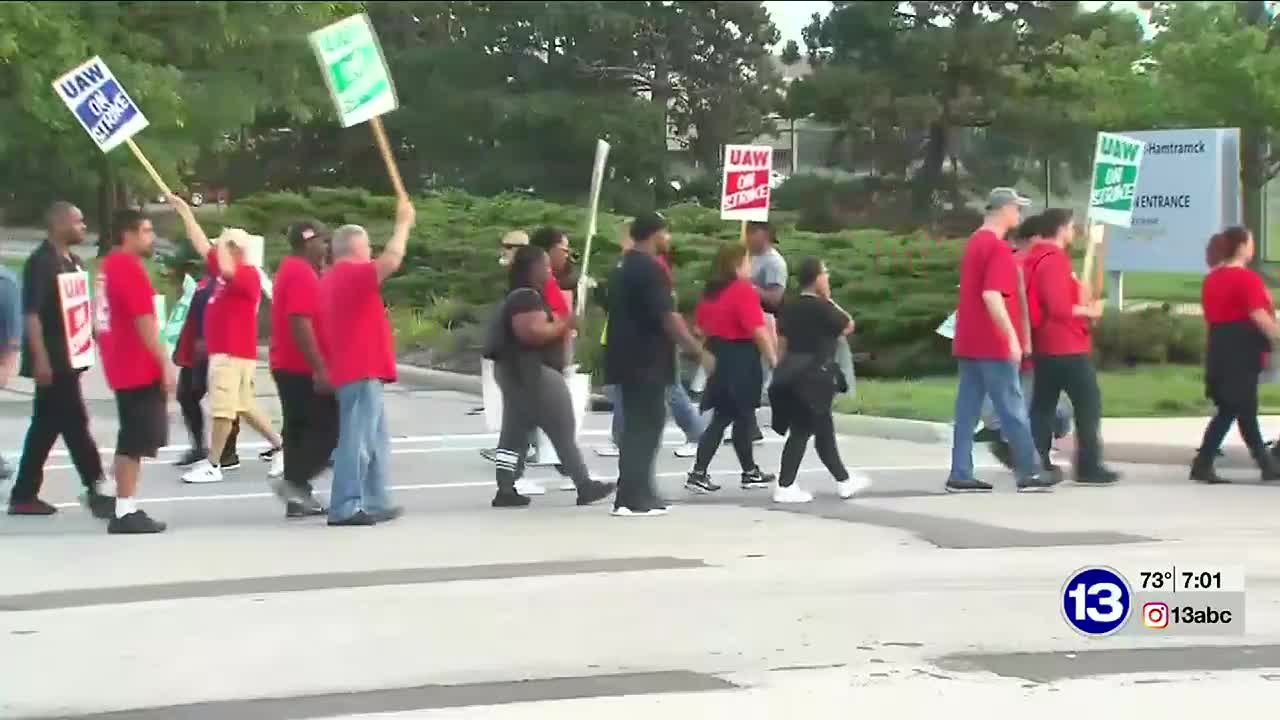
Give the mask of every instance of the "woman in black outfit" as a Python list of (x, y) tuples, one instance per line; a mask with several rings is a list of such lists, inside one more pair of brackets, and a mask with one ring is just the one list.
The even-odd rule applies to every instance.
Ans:
[(515, 253), (510, 269), (509, 293), (501, 305), (486, 342), (484, 357), (494, 361), (495, 378), (502, 392), (503, 402), (502, 425), (495, 459), (498, 490), (492, 502), (493, 507), (525, 507), (530, 500), (517, 492), (515, 484), (523, 472), (530, 434), (535, 429), (541, 429), (547, 436), (577, 489), (579, 506), (610, 496), (615, 485), (591, 480), (575, 438), (575, 419), (571, 397), (563, 372), (567, 356), (566, 343), (576, 325), (573, 314), (556, 319), (542, 292), (551, 273), (549, 258), (545, 251), (533, 246), (524, 246)]
[(828, 274), (822, 260), (807, 257), (800, 266), (797, 278), (801, 287), (801, 296), (784, 304), (778, 317), (783, 356), (770, 389), (773, 427), (778, 433), (787, 435), (781, 462), (781, 474), (773, 499), (780, 503), (802, 503), (811, 501), (814, 497), (794, 481), (812, 436), (820, 459), (836, 481), (839, 496), (846, 500), (870, 482), (862, 476), (852, 477), (840, 458), (834, 432), (832, 409), (834, 398), (847, 390), (847, 382), (835, 361), (836, 348), (854, 329), (854, 321), (831, 298)]
[[(686, 480), (686, 489), (695, 492), (715, 492), (721, 488), (711, 480), (707, 470), (722, 442), (725, 430), (732, 424), (738, 429), (755, 428), (755, 410), (760, 404), (763, 382), (762, 356), (771, 368), (776, 366), (776, 353), (772, 338), (766, 328), (764, 314), (759, 296), (749, 279), (750, 265), (746, 247), (739, 243), (722, 247), (714, 259), (710, 277), (696, 311), (696, 324), (707, 339), (707, 348), (716, 360), (702, 399), (702, 410), (713, 412), (710, 423), (699, 440), (695, 463)], [(751, 433), (734, 431), (733, 445), (741, 466), (741, 488), (748, 489), (767, 487), (773, 483), (774, 477), (761, 471), (754, 461)]]

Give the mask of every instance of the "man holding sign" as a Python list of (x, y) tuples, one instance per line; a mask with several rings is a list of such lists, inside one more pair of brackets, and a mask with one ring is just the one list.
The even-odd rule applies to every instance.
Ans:
[[(9, 515), (54, 515), (56, 508), (38, 497), (43, 482), (43, 468), (58, 437), (62, 436), (85, 489), (81, 500), (100, 520), (114, 517), (114, 499), (101, 493), (103, 469), (98, 449), (90, 431), (79, 375), (94, 362), (94, 348), (88, 320), (88, 278), (84, 264), (71, 248), (84, 242), (86, 229), (82, 212), (69, 202), (56, 202), (47, 213), (48, 237), (29, 257), (23, 268), (22, 309), (26, 327), (20, 374), (35, 381), (31, 421), (24, 443), (17, 478), (10, 494)], [(74, 324), (74, 348), (68, 339), (68, 318)]]

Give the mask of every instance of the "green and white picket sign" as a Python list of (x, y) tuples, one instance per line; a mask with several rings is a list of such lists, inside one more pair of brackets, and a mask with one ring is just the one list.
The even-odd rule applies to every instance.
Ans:
[(1145, 149), (1145, 142), (1112, 133), (1099, 132), (1097, 138), (1088, 217), (1092, 222), (1128, 228), (1131, 224), (1139, 172)]
[(175, 348), (186, 320), (197, 284), (195, 280), (188, 275), (184, 275), (183, 284), (183, 292), (170, 313), (164, 328), (162, 336), (171, 353)]
[(371, 22), (365, 14), (358, 14), (344, 19), (310, 34), (309, 38), (321, 67), (324, 79), (334, 101), (343, 127), (350, 127), (394, 110), (399, 106), (392, 80)]

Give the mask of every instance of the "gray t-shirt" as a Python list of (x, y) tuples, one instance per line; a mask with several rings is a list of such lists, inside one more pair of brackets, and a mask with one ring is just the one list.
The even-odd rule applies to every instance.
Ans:
[[(754, 285), (760, 289), (767, 289), (778, 287), (785, 289), (787, 284), (788, 272), (786, 261), (775, 248), (770, 247), (767, 251), (759, 255), (751, 255), (751, 278)], [(765, 311), (774, 312), (777, 308), (766, 307)]]

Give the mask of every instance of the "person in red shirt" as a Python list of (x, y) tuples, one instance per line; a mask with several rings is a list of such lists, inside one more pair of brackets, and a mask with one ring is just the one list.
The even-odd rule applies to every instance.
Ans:
[(1280, 338), (1280, 328), (1276, 322), (1272, 300), (1260, 276), (1248, 267), (1254, 256), (1255, 246), (1251, 233), (1243, 227), (1231, 227), (1213, 237), (1207, 246), (1206, 259), (1211, 269), (1202, 285), (1202, 310), (1209, 330), (1205, 364), (1206, 396), (1214, 402), (1217, 412), (1208, 424), (1190, 473), (1190, 479), (1211, 484), (1226, 483), (1215, 472), (1213, 465), (1223, 440), (1234, 422), (1241, 436), (1261, 470), (1263, 481), (1280, 480), (1280, 467), (1263, 442), (1257, 419), (1259, 375), (1274, 356), (1270, 355)]
[[(188, 236), (196, 253), (219, 272), (216, 287), (207, 304), (205, 323), (206, 347), (209, 354), (208, 380), (211, 415), (213, 419), (209, 457), (221, 459), (235, 420), (242, 419), (267, 440), (271, 448), (259, 456), (270, 463), (269, 478), (279, 477), (283, 472), (282, 440), (257, 405), (255, 382), (257, 362), (257, 315), (262, 293), (262, 280), (259, 270), (245, 261), (245, 252), (249, 239), (248, 233), (238, 228), (226, 228), (216, 244), (211, 243), (186, 203), (172, 194), (168, 200), (182, 219)], [(183, 482), (195, 484), (217, 483), (224, 479), (222, 469), (207, 459), (197, 463), (181, 477)]]
[[(178, 368), (176, 396), (191, 439), (191, 448), (174, 463), (177, 468), (188, 468), (207, 458), (208, 453), (201, 402), (208, 391), (208, 354), (205, 340), (206, 312), (208, 301), (215, 287), (218, 273), (216, 267), (207, 267), (205, 277), (197, 284), (173, 354), (173, 362)], [(239, 467), (240, 463), (236, 449), (239, 424), (237, 420), (233, 425), (222, 454), (220, 466), (223, 471)]]
[[(707, 470), (730, 424), (738, 428), (755, 427), (755, 410), (759, 405), (764, 378), (762, 358), (770, 369), (777, 365), (777, 357), (773, 337), (766, 325), (761, 299), (750, 279), (751, 266), (746, 245), (735, 243), (721, 248), (713, 261), (710, 278), (695, 312), (696, 324), (706, 338), (708, 348), (716, 360), (702, 400), (702, 409), (712, 411), (711, 421), (699, 440), (694, 466), (687, 476), (686, 488), (695, 492), (715, 492), (721, 488), (710, 479)], [(752, 434), (745, 432), (734, 432), (733, 445), (741, 467), (741, 485), (743, 489), (766, 488), (777, 478), (762, 472), (754, 460)]]
[(108, 526), (108, 532), (114, 534), (150, 534), (164, 532), (166, 524), (154, 520), (137, 507), (135, 500), (143, 457), (154, 458), (168, 440), (167, 396), (175, 386), (175, 374), (169, 363), (155, 308), (154, 291), (142, 259), (152, 254), (153, 234), (151, 221), (136, 210), (122, 210), (115, 215), (112, 233), (113, 249), (99, 264), (94, 287), (94, 322), (105, 378), (116, 397), (119, 425), (113, 466), (117, 487), (114, 518)]
[(1068, 251), (1075, 233), (1072, 211), (1062, 209), (1047, 209), (1037, 219), (1039, 226), (1034, 231), (1035, 241), (1026, 253), (1024, 279), (1030, 309), (1035, 368), (1030, 417), (1036, 446), (1046, 468), (1054, 469), (1049, 457), (1052, 430), (1060, 395), (1065, 391), (1074, 410), (1076, 421), (1076, 459), (1074, 465), (1075, 482), (1087, 485), (1106, 485), (1115, 483), (1120, 476), (1103, 464), (1100, 434), (1101, 397), (1092, 360), (1091, 322), (1102, 316), (1102, 301), (1084, 302), (1081, 285), (1074, 273)]
[(1055, 485), (1057, 478), (1044, 479), (1032, 438), (1018, 372), (1024, 355), (1017, 328), (1021, 322), (1021, 287), (1012, 253), (1003, 236), (1019, 225), (1021, 208), (1030, 204), (1014, 190), (1001, 187), (990, 191), (984, 224), (969, 238), (962, 259), (953, 352), (959, 367), (951, 468), (945, 487), (948, 492), (990, 492), (993, 486), (975, 478), (973, 464), (973, 437), (981, 412), (984, 397), (990, 397), (1004, 435), (1013, 448), (1019, 491), (1045, 490)]
[(326, 509), (314, 498), (312, 481), (325, 470), (337, 443), (337, 406), (322, 349), (319, 307), (320, 271), (328, 251), (328, 231), (317, 222), (300, 222), (289, 228), (288, 238), (292, 252), (282, 260), (275, 276), (271, 313), (270, 367), (278, 390), (283, 417), (284, 479), (273, 482), (273, 488), (286, 504), (286, 518), (323, 515)]
[(332, 526), (366, 526), (395, 519), (403, 510), (390, 504), (386, 489), (390, 458), (390, 438), (383, 402), (383, 384), (397, 380), (393, 335), (380, 290), (381, 284), (402, 266), (408, 235), (415, 221), (415, 209), (406, 197), (398, 202), (393, 233), (379, 257), (373, 259), (367, 231), (358, 225), (346, 225), (334, 231), (332, 243), (334, 266), (321, 277), (319, 315), (323, 340), (321, 344), (331, 384), (335, 389), (339, 410), (339, 433), (334, 462), (328, 524)]

